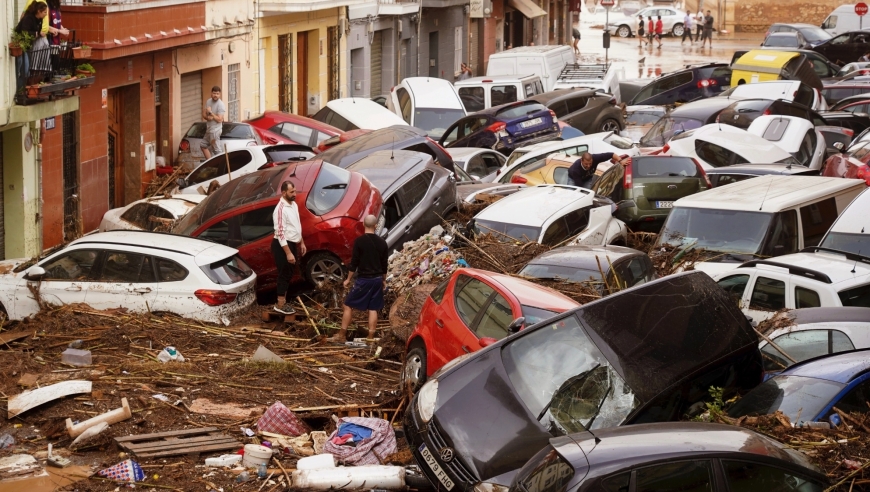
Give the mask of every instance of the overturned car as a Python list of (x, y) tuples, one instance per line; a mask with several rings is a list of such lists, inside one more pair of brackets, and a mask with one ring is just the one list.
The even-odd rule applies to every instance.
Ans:
[(434, 485), (447, 490), (497, 490), (508, 485), (524, 463), (555, 436), (626, 424), (679, 420), (692, 405), (707, 398), (710, 386), (725, 387), (725, 394), (751, 389), (762, 380), (762, 366), (757, 337), (745, 317), (728, 296), (703, 272), (687, 272), (635, 287), (553, 317), (474, 353), (455, 359), (433, 375), (411, 402), (404, 418), (405, 435), (421, 468)]

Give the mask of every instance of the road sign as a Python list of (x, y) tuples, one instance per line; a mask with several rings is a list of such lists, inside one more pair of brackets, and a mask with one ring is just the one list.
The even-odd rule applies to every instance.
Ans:
[[(615, 0), (601, 0), (600, 3), (601, 6), (606, 7), (611, 7), (615, 5)], [(865, 8), (865, 12), (866, 14), (866, 10)]]
[(855, 12), (858, 16), (863, 16), (867, 14), (868, 12), (868, 6), (866, 3), (860, 2), (856, 4), (854, 8)]

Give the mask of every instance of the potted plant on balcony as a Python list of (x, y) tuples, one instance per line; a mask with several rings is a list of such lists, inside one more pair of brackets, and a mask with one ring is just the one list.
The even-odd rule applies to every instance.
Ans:
[(91, 47), (83, 44), (83, 45), (76, 47), (72, 48), (74, 59), (89, 59), (91, 55)]
[(17, 32), (13, 31), (11, 40), (8, 45), (9, 50), (11, 55), (14, 57), (22, 56), (24, 52), (28, 51), (31, 48), (34, 41), (34, 35), (28, 32)]
[(75, 71), (76, 75), (80, 78), (84, 78), (94, 76), (95, 72), (94, 66), (88, 63), (84, 63), (77, 66)]

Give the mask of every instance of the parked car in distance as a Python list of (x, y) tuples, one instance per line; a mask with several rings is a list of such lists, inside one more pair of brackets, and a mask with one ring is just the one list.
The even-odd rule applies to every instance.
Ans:
[(177, 179), (177, 193), (184, 194), (206, 194), (211, 181), (215, 181), (220, 185), (227, 183), (232, 178), (237, 178), (253, 172), (263, 168), (290, 161), (305, 161), (315, 156), (314, 152), (306, 146), (287, 144), (280, 144), (268, 146), (251, 146), (215, 156), (200, 164), (185, 177)]
[(595, 197), (591, 191), (574, 186), (549, 184), (526, 188), (494, 202), (476, 215), (469, 223), (469, 230), (475, 234), (495, 233), (498, 238), (511, 238), (523, 242), (537, 242), (547, 245), (572, 244), (592, 245), (627, 244), (627, 228), (623, 222), (611, 216), (616, 209), (612, 202)]
[[(195, 167), (205, 158), (200, 146), (206, 130), (206, 122), (196, 122), (187, 131), (179, 144), (177, 164), (191, 170)], [(263, 142), (254, 127), (246, 123), (223, 123), (221, 136), (219, 144), (226, 152), (252, 146), (262, 146)]]
[(100, 223), (98, 231), (103, 232), (114, 230), (141, 230), (155, 232), (165, 232), (172, 228), (174, 222), (185, 215), (205, 198), (205, 195), (177, 194), (168, 197), (161, 195), (143, 199), (133, 202), (128, 205), (110, 210), (105, 213)]
[(324, 161), (344, 169), (373, 152), (380, 150), (405, 150), (429, 154), (437, 164), (449, 170), (453, 170), (454, 164), (452, 159), (446, 150), (428, 136), (424, 130), (406, 125), (397, 125), (373, 131), (359, 137), (334, 146), (323, 152), (318, 157)]
[[(800, 81), (813, 88), (819, 89), (823, 86), (817, 71), (821, 69), (811, 60), (815, 58), (824, 59), (823, 55), (818, 54), (814, 57), (802, 50), (785, 48), (781, 49), (768, 48), (748, 51), (739, 51), (732, 56), (731, 70), (731, 87), (737, 87), (743, 85), (766, 82), (785, 81)], [(750, 93), (748, 97), (758, 97)]]
[(576, 245), (559, 247), (538, 255), (519, 271), (518, 275), (535, 279), (564, 280), (572, 282), (585, 283), (598, 290), (600, 294), (604, 295), (655, 280), (657, 277), (652, 262), (647, 254), (637, 250), (620, 246), (583, 246)]
[(856, 113), (870, 113), (870, 94), (858, 94), (860, 95), (851, 96), (840, 99), (836, 104), (832, 104), (830, 108), (831, 111), (846, 111)]
[(287, 143), (293, 143), (307, 146), (316, 150), (320, 144), (329, 138), (342, 135), (344, 132), (332, 126), (310, 118), (280, 111), (268, 110), (262, 116), (246, 121), (257, 131), (262, 141), (268, 144)]
[(565, 45), (543, 45), (539, 46), (522, 46), (502, 51), (489, 55), (486, 65), (486, 77), (520, 74), (534, 74), (541, 77), (543, 84), (542, 92), (552, 90), (563, 68), (569, 63), (575, 63), (576, 59), (572, 47)]
[(637, 93), (627, 105), (669, 105), (677, 103), (684, 103), (715, 96), (728, 89), (731, 83), (731, 68), (726, 64), (716, 63), (692, 66), (663, 75), (654, 79)]
[(344, 266), (351, 262), (353, 241), (364, 232), (362, 220), (367, 215), (381, 216), (383, 205), (380, 192), (363, 176), (317, 160), (267, 168), (230, 181), (211, 194), (174, 226), (172, 232), (179, 235), (197, 237), (238, 248), (239, 254), (258, 274), (257, 292), (267, 293), (276, 287), (277, 272), (270, 248), (274, 233), (272, 214), (280, 198), (281, 183), (290, 180), (297, 190), (296, 201), (307, 252), (297, 264), (305, 280), (316, 284), (328, 279), (340, 282), (344, 277)]
[(663, 155), (690, 157), (698, 160), (705, 169), (748, 163), (761, 162), (765, 163), (800, 164), (789, 152), (775, 144), (759, 136), (733, 126), (724, 124), (709, 124), (694, 130), (684, 132), (671, 138), (662, 150)]
[(820, 93), (812, 87), (802, 82), (794, 80), (778, 80), (774, 81), (757, 82), (738, 85), (723, 92), (720, 96), (725, 97), (747, 98), (790, 101), (804, 106), (815, 111), (823, 111), (829, 108), (827, 103)]
[[(828, 479), (805, 455), (754, 431), (731, 425), (692, 422), (642, 424), (604, 429), (593, 433), (580, 431), (576, 434), (554, 438), (526, 464), (513, 481), (510, 492), (523, 492), (549, 488), (581, 492), (596, 491), (628, 491), (630, 482), (636, 483), (633, 490), (662, 492), (697, 491), (754, 490), (761, 482), (771, 491), (821, 492), (829, 483)], [(729, 488), (720, 487), (715, 470), (722, 470), (722, 487), (726, 484)]]
[(663, 147), (675, 135), (715, 122), (720, 112), (741, 98), (713, 97), (692, 102), (676, 107), (669, 113), (658, 119), (655, 123), (639, 141), (639, 147)]
[(865, 190), (848, 205), (839, 215), (837, 219), (825, 235), (819, 244), (821, 247), (858, 254), (870, 252), (870, 216), (867, 212), (870, 207), (870, 191)]
[[(827, 126), (832, 127), (841, 127), (847, 134), (850, 130), (854, 136), (859, 134), (870, 127), (870, 115), (864, 112), (836, 111), (824, 111), (819, 114)], [(817, 129), (824, 131), (818, 124)]]
[(769, 34), (761, 44), (762, 48), (767, 48), (778, 49), (782, 48), (801, 49), (811, 48), (810, 44), (798, 30), (793, 32), (781, 32)]
[(776, 33), (800, 33), (805, 42), (811, 45), (816, 45), (828, 40), (832, 37), (828, 32), (816, 25), (800, 23), (773, 23), (768, 29), (765, 39)]
[(491, 182), (496, 178), (498, 170), (505, 164), (506, 159), (504, 155), (499, 152), (493, 150), (474, 147), (452, 147), (447, 151), (453, 160), (454, 164), (454, 168), (461, 168), (473, 178), (485, 182)]
[(333, 99), (310, 118), (325, 123), (345, 132), (360, 129), (376, 130), (395, 125), (408, 125), (403, 119), (385, 107), (369, 99), (367, 98), (349, 98)]
[(529, 99), (539, 102), (555, 113), (558, 119), (580, 130), (585, 134), (611, 131), (617, 134), (624, 126), (622, 111), (616, 104), (616, 100), (612, 95), (600, 93), (587, 89), (561, 89), (533, 96)]
[[(432, 483), (463, 490), (497, 490), (494, 485), (508, 486), (521, 467), (554, 436), (638, 423), (680, 420), (692, 404), (709, 399), (709, 386), (723, 387), (726, 395), (753, 387), (761, 381), (762, 368), (757, 336), (739, 310), (706, 274), (688, 271), (649, 282), (584, 305), (530, 327), (474, 353), (456, 359), (431, 378), (410, 401), (402, 425), (417, 463)], [(452, 459), (446, 461), (432, 449), (452, 448)], [(664, 295), (672, 302), (660, 302)]]
[(810, 359), (793, 365), (755, 388), (739, 399), (727, 412), (730, 417), (735, 418), (746, 416), (766, 415), (781, 411), (795, 427), (809, 422), (827, 422), (835, 426), (843, 423), (833, 406), (845, 412), (867, 413), (866, 403), (870, 398), (870, 350), (857, 350)]
[(744, 261), (796, 253), (805, 247), (816, 246), (839, 214), (865, 187), (861, 181), (815, 176), (789, 176), (767, 175), (712, 189), (677, 200), (663, 227), (656, 245), (660, 247), (667, 245), (684, 249), (698, 248), (715, 256), (711, 259), (697, 263), (693, 267), (713, 275), (729, 271)]
[(855, 96), (864, 95), (870, 93), (870, 79), (866, 80), (860, 80), (852, 79), (843, 81), (831, 80), (826, 80), (821, 91), (823, 96), (829, 105), (834, 106), (841, 100), (851, 96)]
[(631, 159), (631, 163), (626, 166), (613, 166), (600, 177), (592, 189), (598, 195), (607, 197), (617, 205), (616, 217), (624, 222), (633, 230), (658, 232), (671, 210), (675, 201), (683, 197), (709, 189), (712, 185), (700, 163), (688, 157), (658, 156), (638, 156)]
[(426, 300), (421, 310), (418, 323), (409, 337), (402, 380), (417, 389), (435, 372), (459, 356), (479, 350), (515, 332), (578, 306), (577, 302), (553, 290), (516, 277), (472, 268), (459, 268), (434, 290)]
[(532, 96), (543, 93), (545, 89), (539, 75), (530, 74), (528, 75), (508, 75), (473, 77), (463, 80), (456, 81), (454, 85), (465, 109), (470, 113), (481, 111), (496, 106), (527, 99)]
[(820, 131), (809, 121), (803, 118), (795, 116), (771, 115), (764, 115), (755, 119), (749, 127), (747, 131), (774, 143), (781, 148), (791, 154), (800, 165), (816, 170), (821, 170), (824, 164), (826, 156), (826, 140)]
[(637, 144), (640, 140), (659, 119), (668, 113), (668, 107), (660, 105), (636, 105), (624, 107), (624, 128), (618, 133), (622, 136), (629, 139)]
[[(43, 305), (86, 304), (97, 311), (122, 307), (132, 313), (164, 312), (208, 322), (228, 324), (230, 317), (246, 309), (256, 300), (254, 289), (256, 275), (240, 257), (236, 249), (202, 240), (142, 231), (114, 231), (87, 235), (35, 263), (27, 259), (0, 261), (4, 273), (0, 275), (0, 306), (10, 320), (19, 320), (38, 313)], [(31, 292), (34, 287), (39, 291), (39, 302)]]
[(815, 176), (819, 176), (819, 171), (810, 169), (808, 167), (789, 164), (739, 164), (717, 168), (709, 169), (705, 171), (713, 187), (722, 186), (744, 180), (767, 175), (788, 175)]
[(401, 117), (407, 124), (423, 130), (431, 137), (435, 139), (440, 138), (444, 131), (457, 120), (467, 115), (466, 109), (459, 97), (456, 89), (449, 81), (440, 78), (422, 77), (407, 77), (396, 86), (391, 88), (386, 107)]
[(582, 64), (574, 62), (568, 64), (564, 67), (552, 89), (552, 90), (567, 89), (588, 89), (598, 93), (611, 94), (617, 103), (622, 103), (620, 82), (625, 79), (625, 68), (611, 63), (590, 63)]
[(381, 193), (383, 204), (384, 222), (379, 234), (385, 239), (390, 250), (400, 249), (405, 242), (417, 239), (457, 210), (455, 178), (451, 172), (436, 164), (428, 154), (403, 150), (382, 150), (371, 153), (348, 167), (348, 171), (359, 173), (369, 180)]
[(683, 22), (687, 12), (664, 6), (652, 6), (640, 10), (630, 15), (610, 21), (605, 28), (612, 35), (616, 35), (623, 38), (635, 36), (638, 23), (637, 16), (643, 16), (646, 20), (650, 15), (654, 18), (661, 15), (663, 23), (663, 33), (669, 33), (676, 37), (683, 36), (684, 26)]
[(811, 49), (823, 55), (834, 63), (842, 65), (857, 61), (864, 54), (868, 51), (868, 41), (870, 41), (870, 32), (862, 30), (857, 30), (837, 35), (813, 47)]
[(474, 113), (459, 120), (446, 130), (439, 142), (443, 147), (474, 147), (491, 148), (507, 155), (516, 148), (556, 138), (561, 134), (555, 113), (537, 102), (527, 100), (502, 105)]
[(835, 77), (844, 77), (857, 75), (861, 75), (865, 76), (870, 75), (870, 62), (853, 62), (844, 65), (836, 75)]

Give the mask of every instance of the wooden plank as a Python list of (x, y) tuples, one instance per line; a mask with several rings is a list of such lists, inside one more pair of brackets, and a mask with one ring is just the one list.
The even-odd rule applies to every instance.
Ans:
[(242, 445), (237, 442), (233, 443), (230, 443), (214, 445), (198, 446), (175, 450), (153, 452), (141, 454), (136, 453), (136, 456), (140, 458), (151, 458), (172, 456), (189, 454), (192, 453), (202, 453), (227, 450), (239, 449)]
[(218, 431), (218, 429), (214, 427), (207, 427), (205, 428), (189, 429), (183, 430), (169, 431), (157, 433), (125, 436), (116, 437), (115, 441), (120, 443), (123, 442), (129, 442), (166, 437), (171, 437), (189, 435), (206, 434), (206, 433)]
[(148, 451), (158, 449), (172, 449), (187, 446), (223, 442), (229, 440), (236, 442), (235, 438), (227, 435), (203, 438), (203, 437), (198, 438), (171, 440), (169, 441), (157, 441), (140, 444), (124, 444), (122, 447), (133, 452)]
[(69, 395), (81, 393), (89, 393), (93, 390), (91, 381), (75, 380), (72, 381), (65, 381), (33, 390), (26, 391), (9, 399), (7, 406), (8, 418), (10, 419), (26, 411), (43, 404)]
[(0, 333), (0, 345), (4, 345), (24, 338), (31, 335), (34, 332), (30, 331), (18, 331), (20, 332), (5, 333)]

